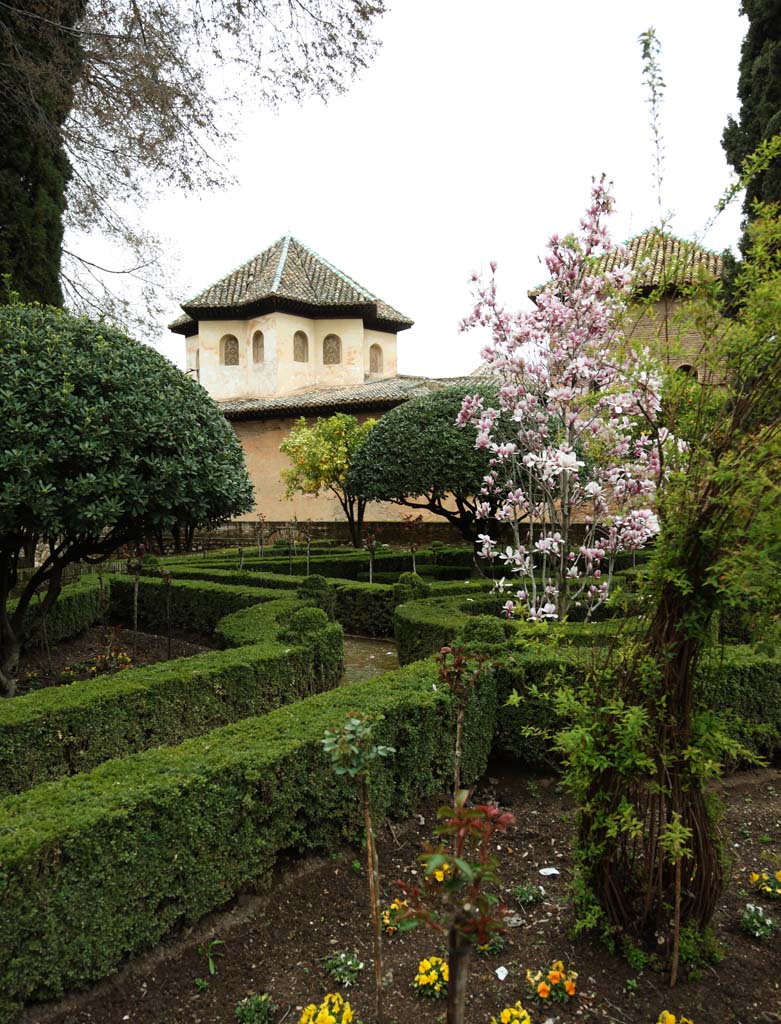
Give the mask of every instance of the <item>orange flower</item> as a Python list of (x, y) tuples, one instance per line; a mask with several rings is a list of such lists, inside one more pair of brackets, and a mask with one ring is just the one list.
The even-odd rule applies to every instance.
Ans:
[(537, 992), (538, 996), (542, 999), (546, 999), (550, 994), (550, 989), (549, 985), (542, 981), (537, 985)]
[(565, 990), (570, 997), (574, 996), (576, 990), (576, 986), (574, 981), (567, 979), (564, 985)]
[(552, 985), (558, 984), (562, 979), (562, 973), (557, 970), (551, 970), (548, 974), (548, 979)]

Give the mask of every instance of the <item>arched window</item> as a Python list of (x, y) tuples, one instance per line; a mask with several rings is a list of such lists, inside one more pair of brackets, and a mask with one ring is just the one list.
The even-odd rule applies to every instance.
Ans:
[(696, 381), (698, 380), (698, 373), (696, 368), (690, 364), (682, 364), (677, 367), (675, 371), (692, 378), (692, 379)]
[(383, 351), (380, 345), (374, 344), (370, 347), (369, 356), (369, 373), (383, 373)]
[(252, 343), (252, 347), (253, 363), (260, 363), (264, 362), (264, 336), (262, 331), (257, 331), (253, 334)]
[(328, 334), (323, 341), (323, 364), (326, 365), (340, 364), (342, 360), (341, 351), (341, 340), (336, 334)]
[(294, 361), (301, 362), (308, 362), (309, 358), (308, 345), (308, 339), (306, 334), (300, 330), (294, 333), (294, 342), (293, 355)]
[(224, 366), (238, 366), (239, 362), (239, 346), (238, 339), (232, 335), (225, 335), (221, 341), (221, 361)]

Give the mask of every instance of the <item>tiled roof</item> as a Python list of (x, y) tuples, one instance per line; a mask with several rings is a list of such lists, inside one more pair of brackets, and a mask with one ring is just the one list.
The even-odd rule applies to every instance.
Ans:
[[(651, 229), (627, 241), (624, 245), (624, 255), (613, 252), (599, 258), (596, 262), (598, 271), (608, 271), (627, 266), (634, 272), (634, 292), (646, 293), (658, 287), (665, 281), (669, 290), (674, 290), (693, 283), (704, 273), (719, 278), (723, 271), (722, 257), (690, 240), (685, 240), (657, 229)], [(545, 287), (541, 285), (528, 292), (529, 297), (535, 299)]]
[(599, 259), (599, 269), (608, 271), (627, 264), (635, 274), (634, 286), (636, 291), (650, 290), (665, 282), (673, 289), (694, 283), (703, 273), (719, 278), (723, 271), (723, 261), (719, 255), (689, 240), (685, 240), (653, 228), (625, 242), (625, 255), (609, 254)]
[(291, 235), (285, 235), (259, 254), (181, 306), (187, 316), (178, 318), (168, 327), (177, 333), (188, 334), (195, 333), (197, 321), (203, 319), (243, 318), (277, 310), (296, 312), (322, 317), (346, 315), (361, 316), (367, 326), (395, 332), (412, 326), (413, 321), (370, 292)]
[(288, 395), (276, 397), (232, 400), (217, 402), (218, 406), (229, 420), (264, 418), (335, 409), (387, 408), (400, 404), (406, 400), (454, 386), (463, 386), (465, 394), (475, 386), (474, 377), (432, 378), (409, 376), (397, 376), (379, 380), (374, 380), (355, 386), (307, 389)]

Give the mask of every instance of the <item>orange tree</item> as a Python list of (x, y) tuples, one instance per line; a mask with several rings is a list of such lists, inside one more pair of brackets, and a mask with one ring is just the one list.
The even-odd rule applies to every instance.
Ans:
[(347, 483), (347, 476), (351, 459), (377, 422), (371, 418), (360, 424), (355, 417), (341, 412), (324, 419), (319, 417), (312, 426), (302, 416), (280, 447), (280, 451), (290, 459), (292, 468), (281, 471), (286, 484), (288, 497), (297, 492), (316, 495), (321, 491), (330, 491), (338, 500), (347, 519), (353, 547), (360, 548), (366, 499)]

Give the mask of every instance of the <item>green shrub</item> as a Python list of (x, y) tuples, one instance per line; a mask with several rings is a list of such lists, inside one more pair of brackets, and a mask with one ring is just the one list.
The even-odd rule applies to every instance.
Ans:
[[(46, 619), (46, 634), (49, 644), (53, 645), (83, 632), (100, 620), (105, 612), (110, 592), (110, 577), (96, 574), (85, 574), (65, 586), (57, 600), (48, 613)], [(27, 635), (25, 646), (30, 647), (42, 641), (41, 619), (37, 616), (35, 597), (25, 619), (23, 630)], [(16, 601), (9, 601), (9, 613), (15, 607)]]
[(315, 607), (304, 607), (294, 613), (280, 635), (281, 640), (299, 642), (317, 632), (325, 630), (329, 623), (328, 617), (322, 609)]
[(457, 633), (455, 637), (455, 644), (477, 651), (493, 648), (499, 645), (505, 645), (514, 634), (513, 624), (494, 616), (480, 615), (481, 616), (470, 617)]
[[(332, 776), (320, 743), (326, 729), (336, 730), (355, 709), (385, 716), (376, 729), (378, 742), (395, 747), (398, 753), (374, 767), (370, 779), (371, 804), (377, 817), (409, 815), (421, 799), (446, 787), (452, 770), (454, 718), (450, 697), (435, 688), (436, 666), (424, 662), (373, 680), (334, 689), (256, 718), (250, 718), (173, 747), (149, 750), (0, 801), (0, 862), (3, 866), (0, 890), (0, 990), (10, 999), (29, 1001), (58, 997), (67, 989), (85, 986), (113, 971), (128, 956), (159, 940), (176, 923), (196, 920), (250, 884), (267, 885), (279, 857), (290, 851), (323, 850), (357, 836), (361, 828), (350, 783)], [(493, 732), (495, 701), (492, 679), (487, 676), (467, 715), (463, 766), (465, 782), (483, 772)]]
[(457, 633), (468, 623), (468, 615), (461, 610), (463, 596), (410, 601), (398, 606), (393, 615), (393, 630), (398, 647), (399, 663), (404, 665), (428, 656), (453, 642)]
[(298, 596), (307, 603), (312, 604), (324, 611), (329, 619), (333, 620), (335, 616), (336, 598), (336, 591), (334, 587), (325, 577), (318, 574), (313, 574), (301, 581), (297, 589)]
[[(209, 635), (222, 617), (239, 609), (278, 598), (279, 594), (273, 590), (250, 586), (227, 585), (200, 580), (174, 580), (170, 585), (170, 623), (172, 627)], [(167, 612), (168, 588), (162, 579), (141, 576), (139, 583), (138, 619), (140, 628), (154, 627), (158, 631), (165, 628)], [(111, 580), (111, 616), (127, 624), (131, 624), (133, 615), (133, 579), (129, 576), (114, 576)]]
[(400, 575), (397, 582), (394, 586), (394, 598), (396, 603), (400, 604), (410, 600), (417, 600), (427, 597), (430, 593), (430, 587), (417, 573), (405, 572)]
[(335, 616), (347, 633), (372, 637), (392, 635), (393, 630), (393, 615), (395, 603), (393, 588), (385, 585), (362, 583), (344, 583), (337, 580), (331, 580), (336, 588), (336, 605)]
[[(0, 703), (0, 794), (17, 792), (47, 780), (89, 769), (109, 758), (122, 756), (160, 744), (175, 744), (188, 737), (339, 685), (343, 672), (342, 627), (329, 623), (320, 609), (303, 607), (297, 598), (286, 597), (251, 606), (223, 618), (217, 627), (217, 639), (226, 650), (129, 670), (119, 674), (46, 689)], [(291, 641), (280, 642), (280, 634), (298, 615), (310, 616), (310, 630)], [(191, 595), (196, 584), (188, 584), (183, 592)], [(216, 587), (204, 584), (213, 597)]]

